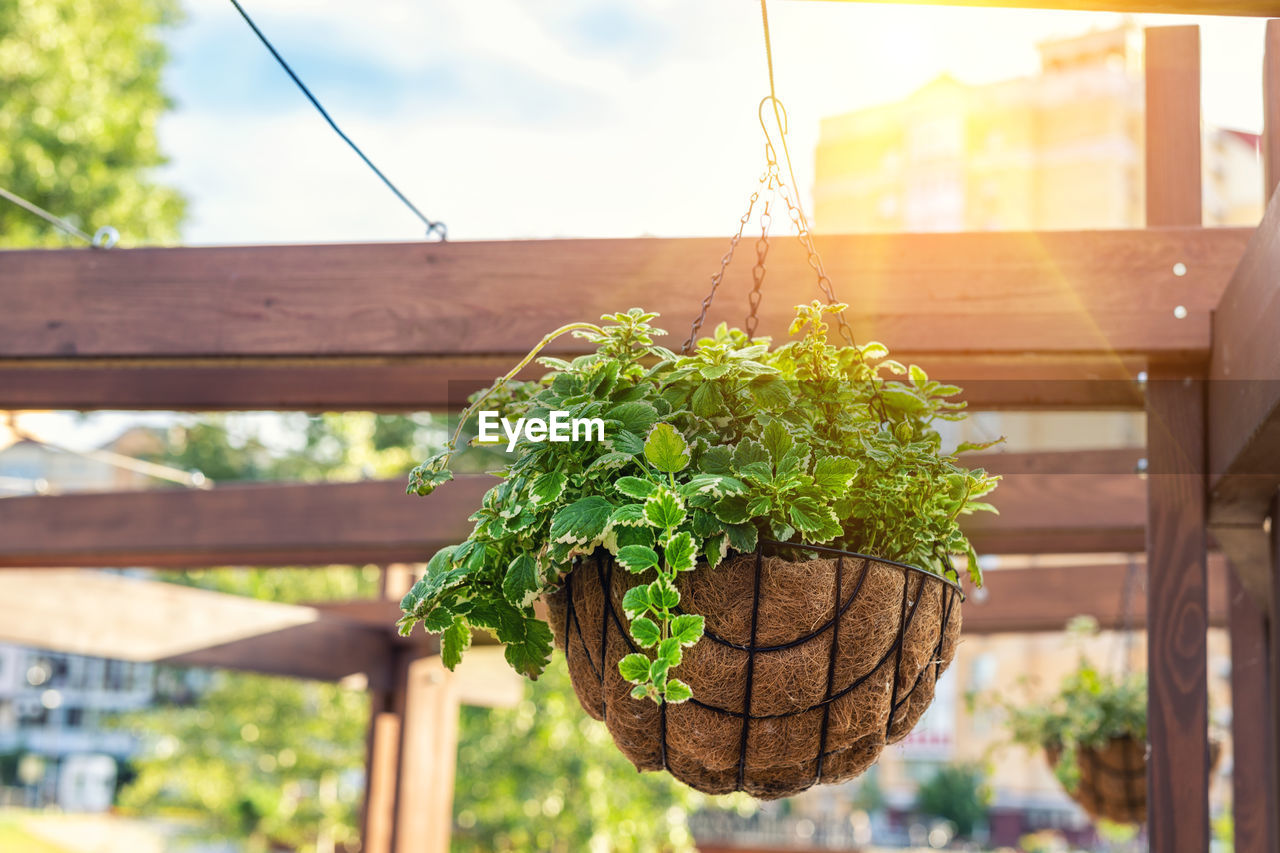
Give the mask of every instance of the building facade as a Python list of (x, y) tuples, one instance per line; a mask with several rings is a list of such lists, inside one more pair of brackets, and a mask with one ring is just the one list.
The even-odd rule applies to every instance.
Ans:
[[(1041, 72), (1031, 77), (973, 86), (944, 76), (901, 101), (832, 117), (822, 121), (816, 159), (813, 199), (815, 228), (828, 233), (1078, 229), (1143, 227), (1144, 221), (1144, 89), (1141, 30), (1129, 26), (1049, 41), (1039, 45)], [(1203, 156), (1205, 225), (1255, 225), (1263, 207), (1258, 135), (1209, 127), (1205, 133)]]
[[(156, 672), (151, 664), (65, 654), (0, 643), (0, 803), (30, 806), (56, 805), (68, 811), (103, 811), (110, 806), (128, 759), (138, 749), (137, 739), (114, 723), (117, 715), (147, 707), (154, 700)], [(35, 441), (10, 438), (8, 445), (0, 448), (0, 499), (13, 495), (138, 488), (144, 476), (88, 455), (68, 452)]]

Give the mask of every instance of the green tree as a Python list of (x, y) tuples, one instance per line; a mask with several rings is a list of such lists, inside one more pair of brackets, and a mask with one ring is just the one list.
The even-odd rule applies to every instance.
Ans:
[(454, 803), (456, 829), (452, 847), (460, 853), (487, 851), (673, 851), (693, 848), (685, 817), (689, 810), (709, 800), (662, 773), (639, 773), (616, 748), (603, 724), (588, 717), (577, 702), (561, 659), (556, 659), (539, 680), (528, 685), (525, 700), (513, 709), (463, 708)]
[(149, 750), (136, 764), (137, 778), (121, 793), (120, 804), (126, 808), (175, 811), (199, 814), (202, 830), (217, 837), (244, 839), (250, 852), (274, 849), (331, 850), (358, 841), (357, 816), (360, 802), (368, 704), (364, 693), (330, 684), (219, 671), (194, 705), (163, 707), (136, 715), (135, 723), (149, 734)]
[[(90, 232), (103, 225), (115, 226), (126, 242), (137, 243), (175, 242), (186, 205), (178, 192), (154, 183), (152, 170), (166, 162), (158, 147), (156, 128), (160, 115), (171, 105), (159, 86), (167, 52), (157, 36), (159, 29), (177, 21), (177, 0), (105, 0), (88, 4), (73, 0), (0, 0), (0, 136), (0, 185)], [(0, 201), (0, 233), (6, 246), (64, 245), (68, 238), (34, 216), (5, 201)]]
[(983, 770), (975, 765), (944, 765), (928, 780), (921, 784), (917, 792), (916, 808), (920, 813), (948, 820), (955, 826), (957, 835), (963, 838), (971, 837), (976, 826), (986, 820), (990, 793), (986, 785)]

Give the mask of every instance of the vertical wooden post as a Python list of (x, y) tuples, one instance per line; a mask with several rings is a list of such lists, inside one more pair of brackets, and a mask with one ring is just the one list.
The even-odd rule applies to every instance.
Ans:
[[(1271, 613), (1265, 646), (1270, 666), (1270, 707), (1263, 710), (1269, 723), (1269, 738), (1264, 738), (1259, 747), (1265, 754), (1270, 771), (1269, 785), (1260, 792), (1265, 804), (1268, 853), (1280, 852), (1280, 493), (1273, 498), (1269, 517), (1271, 540)], [(1243, 852), (1246, 848), (1236, 847)], [(1280, 54), (1280, 49), (1272, 52)]]
[[(1148, 653), (1149, 703), (1148, 821), (1152, 851), (1204, 851), (1209, 843), (1208, 781), (1206, 493), (1205, 472), (1205, 391), (1203, 379), (1186, 368), (1153, 363), (1148, 369), (1147, 416), (1149, 475), (1147, 545), (1148, 567)], [(1146, 34), (1146, 205), (1148, 226), (1198, 225), (1202, 222), (1199, 34), (1197, 26), (1147, 29)]]
[(368, 736), (365, 799), (362, 820), (362, 851), (370, 853), (447, 853), (450, 846), (453, 789), (460, 701), (454, 675), (443, 666), (433, 641), (413, 647), (389, 642), (387, 676), (379, 682), (388, 686), (370, 690), (371, 710)]
[[(1266, 612), (1242, 587), (1233, 571), (1229, 574), (1229, 594), (1232, 671), (1232, 710), (1234, 849), (1240, 853), (1280, 853), (1280, 719), (1274, 709), (1280, 708), (1280, 658), (1275, 649), (1277, 588), (1280, 583), (1280, 541), (1276, 540), (1280, 498), (1271, 506), (1271, 569), (1272, 616), (1269, 626)], [(1280, 178), (1280, 20), (1267, 21), (1263, 72), (1264, 122), (1262, 157), (1264, 170), (1263, 199), (1270, 199)]]
[(393, 853), (396, 787), (399, 765), (399, 755), (401, 732), (401, 718), (394, 708), (395, 701), (391, 690), (370, 690), (370, 717), (367, 745), (365, 798), (362, 819), (362, 853)]
[(1280, 19), (1266, 21), (1264, 61), (1263, 96), (1264, 121), (1262, 158), (1264, 170), (1264, 207), (1275, 191), (1280, 178)]
[(400, 668), (404, 684), (394, 842), (394, 853), (448, 853), (452, 826), (452, 803), (460, 703), (453, 674), (445, 668), (438, 654), (406, 660)]
[(1275, 853), (1275, 841), (1270, 824), (1270, 813), (1274, 799), (1272, 784), (1274, 764), (1269, 746), (1272, 740), (1269, 686), (1270, 680), (1266, 616), (1232, 571), (1228, 573), (1229, 617), (1230, 621), (1232, 706), (1234, 849), (1240, 853)]

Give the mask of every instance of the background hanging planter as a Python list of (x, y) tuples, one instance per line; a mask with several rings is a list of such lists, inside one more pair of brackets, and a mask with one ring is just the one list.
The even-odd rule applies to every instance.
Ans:
[[(1069, 792), (1074, 800), (1094, 819), (1102, 818), (1119, 823), (1144, 823), (1146, 819), (1147, 790), (1146, 781), (1146, 743), (1127, 735), (1113, 738), (1099, 747), (1083, 746), (1076, 751), (1075, 766), (1078, 777), (1075, 788)], [(1051, 768), (1056, 767), (1061, 759), (1062, 747), (1050, 745), (1045, 748), (1046, 758)]]
[(780, 551), (779, 543), (767, 543), (755, 553), (732, 558), (714, 570), (703, 567), (680, 577), (681, 602), (706, 617), (706, 636), (686, 653), (679, 671), (696, 698), (680, 704), (659, 705), (630, 698), (631, 685), (618, 674), (618, 661), (633, 650), (621, 604), (625, 591), (638, 582), (603, 552), (579, 560), (559, 591), (548, 598), (557, 645), (564, 650), (578, 700), (590, 715), (605, 722), (619, 748), (641, 770), (665, 770), (698, 790), (717, 795), (740, 789), (763, 800), (789, 796), (818, 783), (840, 782), (856, 776), (876, 761), (884, 747), (905, 737), (932, 701), (936, 681), (952, 660), (960, 630), (961, 591), (955, 584), (917, 568), (824, 548), (818, 558), (795, 561), (764, 553)]

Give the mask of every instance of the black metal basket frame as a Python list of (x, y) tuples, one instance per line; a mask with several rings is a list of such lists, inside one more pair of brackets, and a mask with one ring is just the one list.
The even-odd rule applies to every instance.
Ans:
[[(836, 751), (826, 751), (831, 704), (861, 686), (894, 656), (893, 688), (885, 735), (887, 739), (898, 712), (914, 693), (929, 666), (922, 668), (911, 688), (898, 697), (903, 640), (912, 623), (927, 581), (943, 584), (940, 629), (933, 655), (935, 683), (941, 672), (941, 651), (956, 602), (965, 600), (960, 584), (916, 566), (836, 548), (761, 538), (756, 546), (750, 644), (733, 643), (706, 630), (703, 639), (747, 653), (743, 711), (733, 711), (692, 698), (688, 701), (703, 709), (743, 719), (735, 791), (744, 789), (750, 721), (795, 716), (821, 708), (823, 712), (815, 770), (814, 785), (821, 780), (825, 759)], [(788, 643), (766, 646), (756, 645), (762, 568), (765, 549), (791, 548), (836, 556), (833, 614), (822, 626)], [(902, 569), (904, 576), (897, 637), (870, 670), (856, 677), (850, 684), (836, 691), (834, 682), (839, 650), (839, 623), (857, 598), (873, 562)], [(809, 707), (783, 713), (758, 715), (751, 713), (752, 686), (756, 654), (787, 650), (817, 638), (828, 630), (833, 631), (825, 698)], [(575, 630), (586, 654), (588, 666), (603, 687), (611, 621), (632, 652), (640, 652), (613, 604), (612, 585), (615, 560), (600, 548), (591, 556), (603, 594), (604, 613), (601, 620), (600, 666), (593, 660), (573, 604), (573, 571), (565, 579), (567, 601), (565, 655), (570, 655), (569, 630)], [(846, 559), (862, 560), (862, 569), (848, 600), (841, 601)], [(667, 755), (667, 704), (660, 704), (660, 756), (663, 770), (669, 770)], [(912, 573), (922, 576), (912, 601), (910, 577)]]

